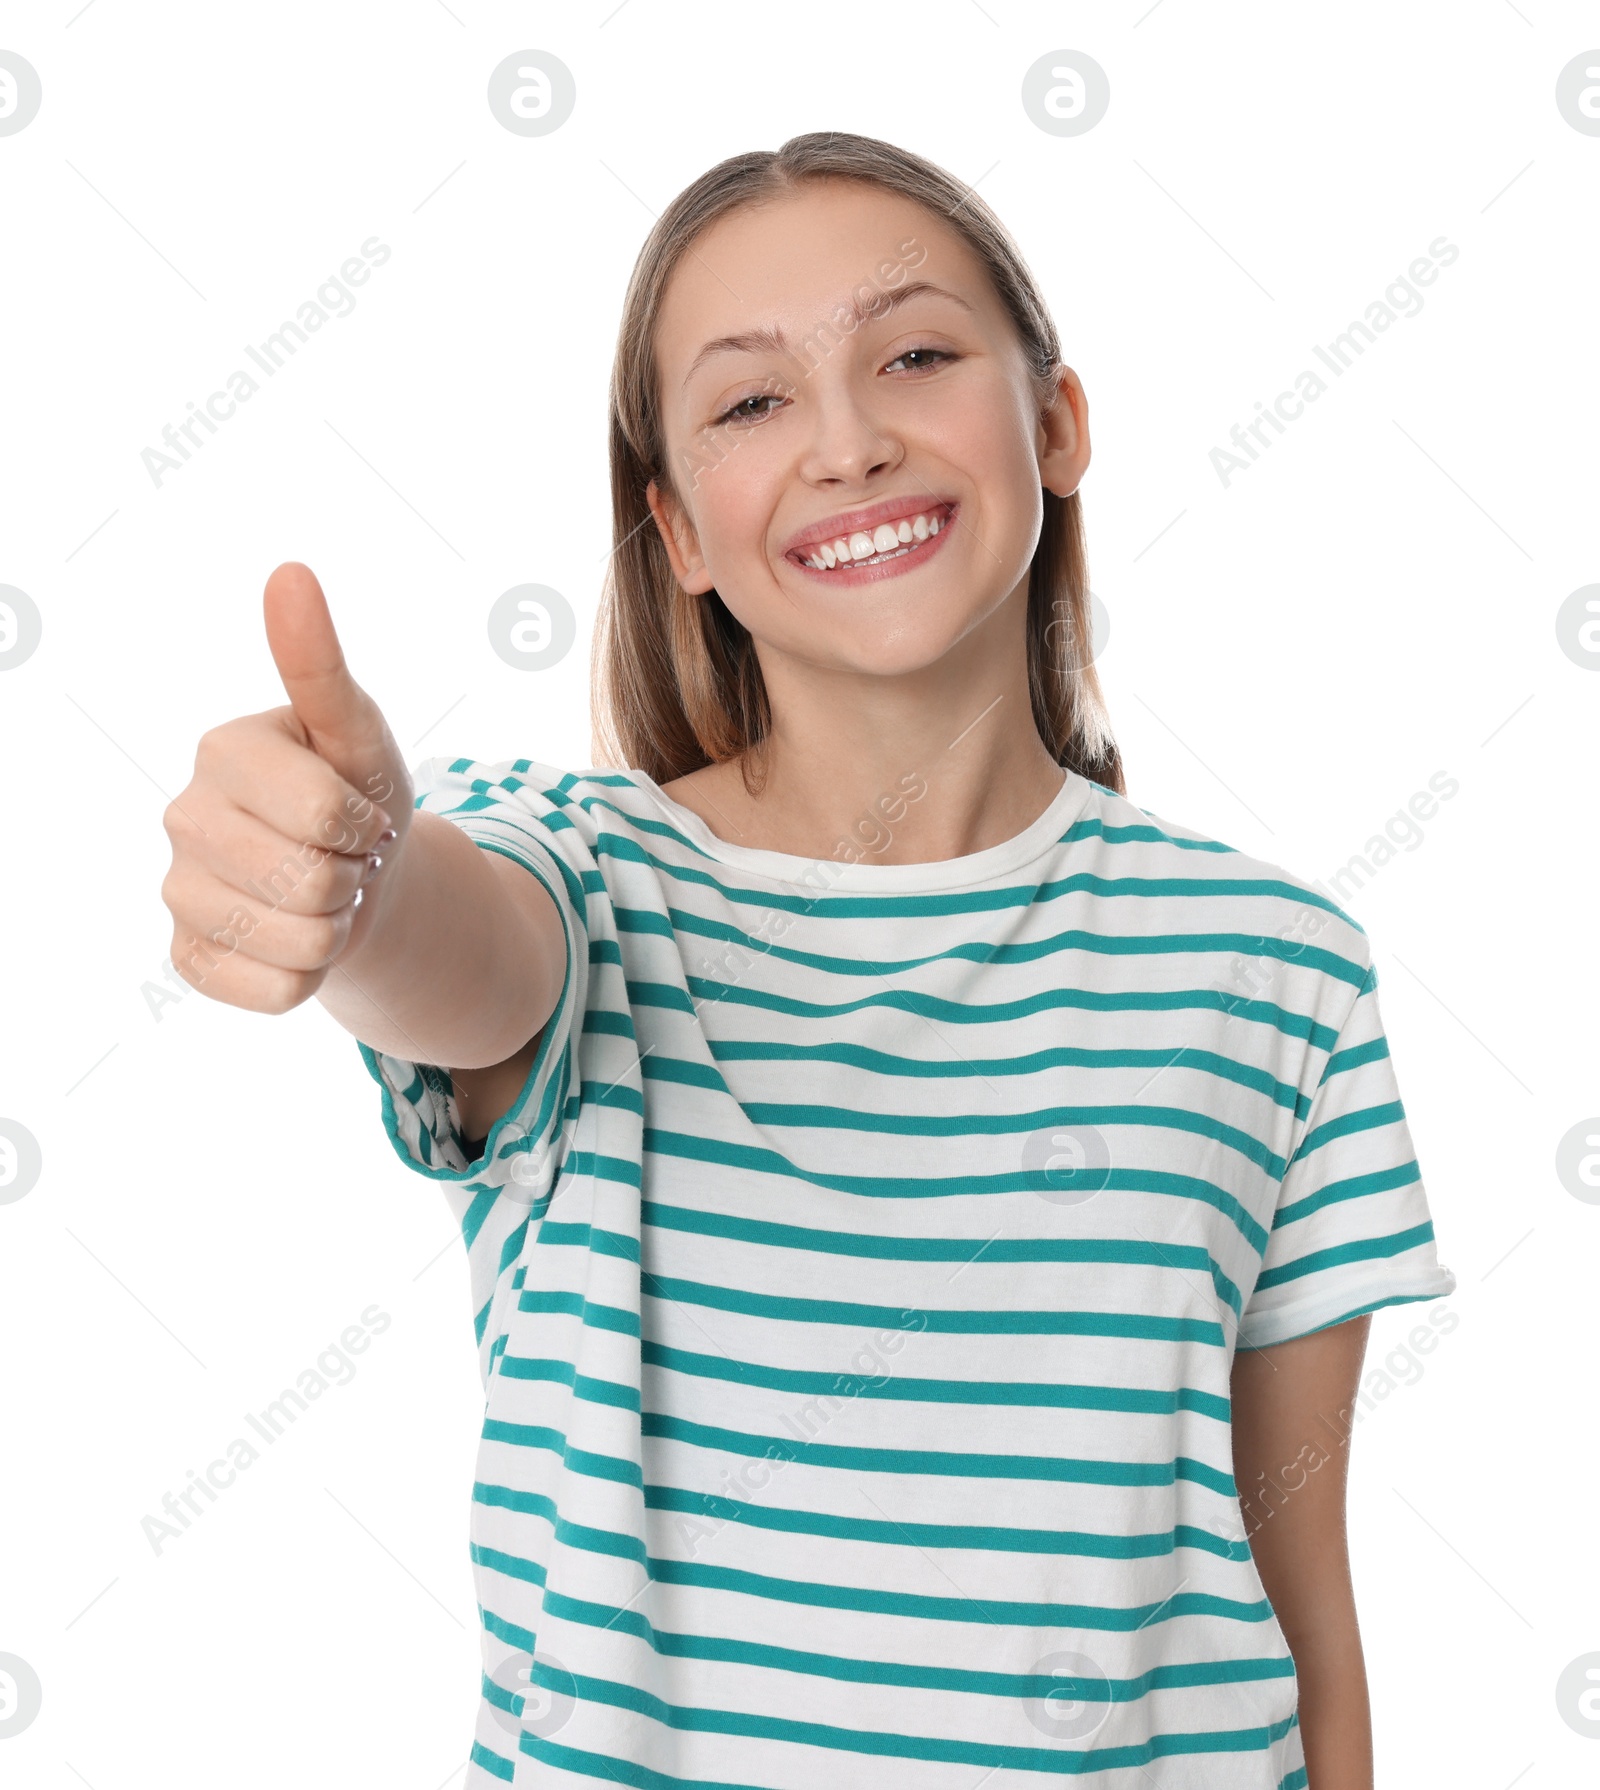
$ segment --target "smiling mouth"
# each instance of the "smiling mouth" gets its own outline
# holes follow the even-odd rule
[[[824,574],[878,566],[923,554],[951,522],[958,506],[951,503],[941,503],[892,523],[879,524],[875,529],[857,531],[791,551],[786,557],[802,568]]]

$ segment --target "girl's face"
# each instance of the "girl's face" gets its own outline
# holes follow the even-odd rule
[[[1025,585],[1042,520],[1042,484],[1063,497],[1075,489],[1089,458],[1085,399],[1076,375],[1062,368],[1057,400],[1043,418],[1014,328],[979,259],[941,217],[898,195],[859,182],[830,180],[728,215],[703,232],[677,265],[665,295],[655,337],[667,466],[683,507],[653,481],[648,494],[680,584],[694,594],[714,589],[764,650],[818,666],[889,675],[931,666]]]

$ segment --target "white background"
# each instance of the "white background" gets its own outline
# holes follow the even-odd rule
[[[0,39],[41,73],[40,115],[0,145],[4,384],[0,574],[43,612],[42,647],[0,682],[7,858],[1,1111],[41,1140],[40,1183],[0,1213],[5,1466],[0,1478],[0,1650],[25,1657],[45,1687],[39,1719],[0,1747],[0,1779],[40,1790],[357,1784],[440,1790],[461,1782],[479,1677],[467,1514],[480,1401],[462,1250],[437,1188],[399,1164],[355,1045],[315,1003],[274,1021],[190,995],[151,1012],[171,938],[162,816],[207,726],[282,702],[260,623],[263,580],[287,557],[318,570],[357,679],[380,701],[412,763],[437,754],[589,765],[588,638],[609,541],[604,395],[625,281],[653,214],[710,163],[818,127],[886,136],[979,185],[1036,269],[1089,398],[1094,460],[1083,488],[1094,589],[1111,621],[1100,667],[1136,803],[1311,878],[1330,878],[1442,770],[1461,784],[1413,844],[1340,900],[1373,937],[1387,1026],[1460,1323],[1425,1362],[1402,1351],[1419,1307],[1378,1312],[1367,1365],[1402,1382],[1356,1429],[1350,1524],[1382,1784],[1535,1789],[1592,1783],[1600,1748],[1560,1721],[1555,1680],[1599,1641],[1590,1399],[1598,1208],[1571,1197],[1554,1172],[1558,1140],[1600,1107],[1592,1029],[1596,678],[1558,650],[1556,609],[1595,579],[1598,138],[1569,128],[1553,102],[1557,71],[1600,41],[1596,8],[1547,0],[1283,7],[1262,3],[747,5],[166,5],[10,5]],[[139,457],[375,233],[394,253],[336,319],[158,489]],[[1405,317],[1226,489],[1207,459],[1443,233],[1461,252]],[[158,1556],[140,1526],[374,1302],[393,1322],[337,1385]],[[564,591],[579,615],[578,647],[553,671],[519,673],[490,651],[484,616],[503,589],[530,580]],[[577,77],[575,113],[550,137],[513,136],[487,110],[488,71],[526,47],[553,51]],[[1088,52],[1109,72],[1111,109],[1084,137],[1047,136],[1021,109],[1023,71],[1060,46]]]

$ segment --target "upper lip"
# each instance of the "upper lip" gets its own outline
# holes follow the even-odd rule
[[[933,493],[886,499],[873,505],[837,514],[806,525],[789,538],[781,551],[786,555],[811,546],[860,531],[870,533],[876,526],[932,512],[942,507],[954,507],[957,499]]]

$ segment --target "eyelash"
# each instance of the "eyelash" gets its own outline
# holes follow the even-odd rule
[[[714,419],[716,425],[745,426],[763,421],[773,412],[737,414],[741,405],[750,402],[778,398],[780,393],[762,392],[747,395]],[[934,355],[940,361],[954,361],[960,357],[951,352],[924,345],[914,345],[902,351],[889,362],[890,367],[910,354]],[[928,371],[932,368],[911,369],[912,372]]]

